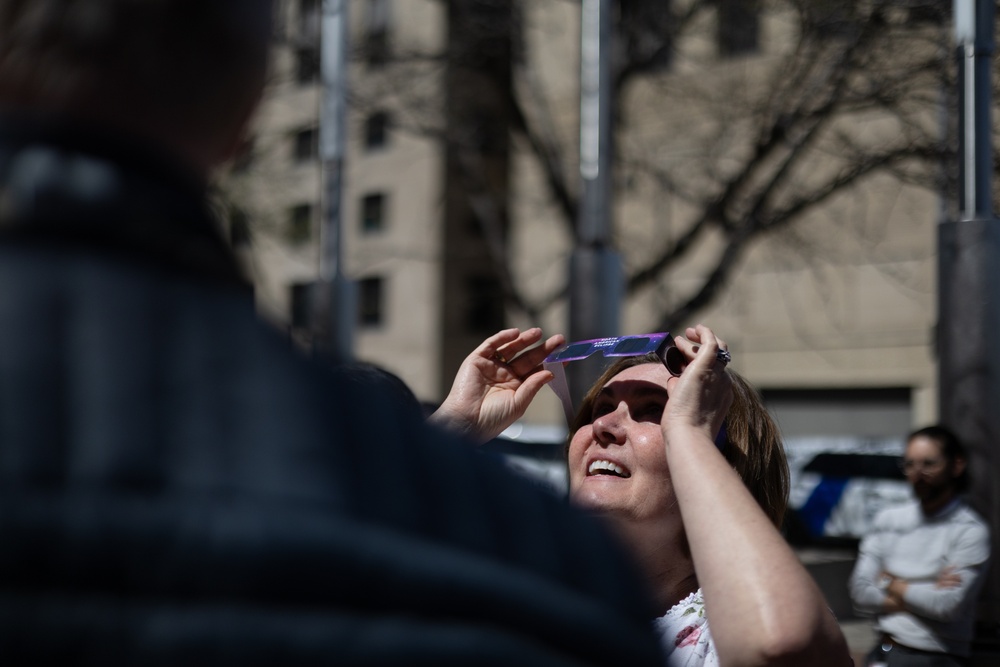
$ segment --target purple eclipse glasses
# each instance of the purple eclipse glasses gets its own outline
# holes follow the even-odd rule
[[[543,366],[555,376],[550,385],[562,402],[568,425],[572,423],[575,415],[564,369],[565,363],[585,359],[595,354],[599,353],[605,357],[627,357],[654,353],[673,376],[679,377],[688,363],[685,356],[675,345],[674,340],[669,332],[612,337],[573,342],[553,352],[543,360]],[[726,430],[724,424],[715,441],[721,451],[726,441]],[[729,358],[727,353],[725,359],[727,363]]]
[[[668,331],[650,334],[610,337],[573,342],[553,352],[544,359],[543,366],[555,376],[550,385],[561,400],[568,424],[573,422],[574,410],[563,366],[568,362],[582,360],[599,353],[605,357],[625,357],[642,355],[653,351],[672,375],[679,376],[686,364],[685,356],[675,346],[673,338]]]
[[[686,363],[684,356],[675,346],[673,338],[669,332],[613,337],[574,342],[554,352],[544,359],[543,364],[581,360],[598,353],[606,357],[619,357],[636,356],[654,352],[672,375],[679,376],[683,370]]]

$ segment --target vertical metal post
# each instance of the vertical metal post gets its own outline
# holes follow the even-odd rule
[[[316,343],[323,353],[341,359],[348,359],[352,357],[353,307],[352,291],[342,271],[342,196],[345,146],[348,36],[347,0],[323,0],[322,11],[320,65],[322,92],[319,146],[323,183],[318,289],[314,295]]]
[[[570,265],[570,339],[575,340],[614,335],[618,333],[623,286],[621,259],[611,246],[612,170],[613,153],[612,26],[612,0],[583,0],[581,19],[581,49],[580,172],[582,188],[576,242]],[[569,379],[571,395],[577,401],[596,377],[597,365],[581,362]]]
[[[955,33],[960,86],[960,179],[962,183],[960,206],[960,219],[965,220],[993,217],[992,186],[993,174],[991,132],[991,61],[994,50],[994,4],[983,0],[954,0]]]
[[[959,221],[944,221],[939,227],[939,273],[938,354],[940,420],[954,429],[969,447],[972,482],[970,501],[992,527],[993,554],[1000,553],[1000,450],[1000,347],[995,342],[1000,329],[1000,222],[994,216],[992,199],[991,62],[994,49],[994,0],[954,0],[955,32],[960,85],[958,134],[960,153]],[[1000,568],[991,567],[980,604],[980,619],[994,625],[1000,621]]]

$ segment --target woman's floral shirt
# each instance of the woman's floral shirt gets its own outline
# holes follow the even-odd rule
[[[698,589],[670,609],[666,614],[655,621],[655,626],[661,637],[661,642],[666,654],[666,666],[671,667],[717,667],[719,663],[718,657],[709,629],[705,612],[702,591]]]

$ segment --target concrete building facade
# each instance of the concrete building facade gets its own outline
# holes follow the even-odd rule
[[[351,23],[350,108],[342,220],[345,274],[356,283],[355,357],[381,364],[406,380],[422,400],[441,399],[460,360],[487,334],[504,326],[540,325],[548,332],[566,331],[567,309],[564,293],[573,233],[548,181],[549,174],[528,134],[509,131],[510,110],[495,89],[468,76],[446,55],[476,22],[435,0],[368,0],[347,3]],[[936,310],[936,226],[945,213],[942,196],[902,171],[882,170],[827,195],[788,223],[754,237],[731,263],[729,275],[714,301],[678,326],[704,321],[722,334],[734,355],[733,366],[760,387],[790,440],[846,439],[860,447],[896,447],[905,431],[936,419],[936,372],[933,351]],[[797,18],[779,9],[754,16],[750,33],[723,30],[724,9],[691,13],[692,26],[672,46],[662,65],[632,79],[619,97],[614,214],[615,242],[628,272],[645,266],[682,237],[714,177],[719,182],[752,147],[753,124],[743,115],[756,107],[797,43]],[[262,314],[292,329],[303,323],[301,293],[317,277],[322,180],[315,149],[320,110],[316,57],[322,1],[287,0],[282,6],[271,84],[245,156],[222,181],[222,190],[236,211],[234,233],[254,278]],[[531,120],[562,153],[548,156],[572,174],[578,155],[580,2],[536,0],[522,3],[482,3],[489,26],[515,20],[519,31],[490,57],[509,62],[508,76]],[[699,287],[717,265],[728,240],[722,226],[707,230],[697,251],[630,293],[622,306],[621,333],[658,331],[665,313]],[[941,98],[907,114],[866,108],[832,121],[825,144],[819,144],[793,181],[805,191],[826,173],[841,173],[851,141],[906,132],[906,123],[925,123],[924,132],[943,132]],[[560,424],[559,403],[546,392],[525,419],[533,425]],[[467,154],[448,148],[448,133],[469,127],[483,165],[469,166]],[[947,27],[931,21],[925,26],[926,43],[947,51]],[[884,21],[916,20],[904,4]],[[796,188],[787,184],[772,200],[795,199]],[[512,289],[528,306],[509,298]]]

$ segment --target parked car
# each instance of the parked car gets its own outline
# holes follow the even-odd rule
[[[793,441],[787,444],[791,477],[790,507],[785,525],[785,535],[795,545],[821,545],[854,544],[867,533],[876,514],[885,507],[906,502],[911,498],[911,490],[898,466],[904,443],[895,440],[858,442],[852,439],[815,439],[808,443]]]

